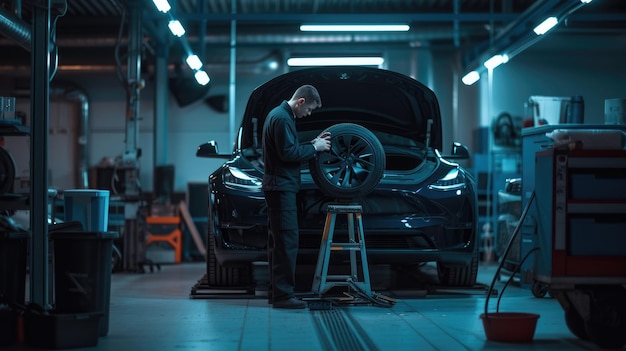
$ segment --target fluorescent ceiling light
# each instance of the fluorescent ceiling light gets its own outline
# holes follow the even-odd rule
[[[195,78],[198,83],[204,86],[205,85],[209,83],[210,79],[208,75],[205,71],[197,71],[194,75]]]
[[[289,58],[286,63],[290,66],[330,66],[339,65],[362,66],[374,65],[375,66],[380,66],[385,60],[381,57],[304,57],[300,58]]]
[[[374,31],[378,32],[383,31],[407,31],[411,28],[407,25],[403,24],[401,25],[301,25],[300,28],[301,31],[347,31],[351,32],[360,31]]]
[[[593,1],[591,0],[581,0],[581,3],[586,4],[590,3],[591,2]]]
[[[277,61],[273,60],[272,60],[267,63],[267,67],[272,70],[274,70],[278,69],[279,65]]]
[[[462,82],[466,85],[471,85],[478,81],[480,78],[480,76],[478,72],[476,71],[472,71],[468,73],[463,77],[462,78]]]
[[[202,68],[202,63],[198,56],[194,54],[190,55],[186,58],[186,61],[189,67],[193,70],[197,70],[201,68]]]
[[[547,18],[540,24],[534,28],[534,32],[538,35],[542,35],[544,34],[558,24],[558,20],[557,17],[552,16],[554,17],[549,17]]]
[[[171,8],[167,0],[153,0],[153,2],[157,8],[160,12],[167,13]]]
[[[176,37],[181,37],[185,34],[185,30],[181,23],[177,20],[170,20],[168,24],[168,26],[173,35],[178,36]]]
[[[488,69],[491,70],[504,63],[508,62],[508,56],[506,55],[495,55],[489,59],[482,64]]]

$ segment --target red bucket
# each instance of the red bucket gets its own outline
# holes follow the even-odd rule
[[[485,333],[488,340],[502,342],[517,342],[519,343],[532,341],[539,316],[538,314],[513,312],[498,312],[496,313],[481,314],[480,317],[482,321]]]

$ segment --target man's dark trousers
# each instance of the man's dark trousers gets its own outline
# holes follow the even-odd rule
[[[298,222],[298,218],[295,192],[269,191],[265,191],[265,200],[267,205],[268,221],[268,264],[270,272],[270,283],[268,291],[268,298],[269,302],[277,301],[290,298],[294,295],[296,262],[298,251],[299,241]]]

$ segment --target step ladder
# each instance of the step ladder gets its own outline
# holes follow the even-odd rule
[[[317,263],[311,292],[319,297],[335,286],[345,286],[352,287],[368,297],[372,297],[373,295],[371,288],[362,221],[362,209],[361,205],[355,204],[329,204],[327,207],[327,214]],[[350,275],[328,275],[328,271],[331,252],[348,250],[350,259]],[[333,241],[336,218],[338,214],[346,214],[348,227],[348,242],[338,243]],[[358,276],[357,257],[357,253],[360,253],[361,273],[363,279],[359,280]]]

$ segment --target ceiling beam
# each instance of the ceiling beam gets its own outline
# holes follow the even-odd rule
[[[514,21],[507,25],[494,36],[488,40],[483,41],[464,53],[463,58],[463,70],[482,70],[481,63],[496,54],[506,54],[510,59],[533,45],[546,35],[538,36],[531,30],[538,24],[546,18],[550,16],[556,16],[560,22],[564,21],[568,19],[579,21],[595,19],[599,20],[606,21],[605,17],[598,18],[587,14],[574,15],[574,13],[586,5],[574,0],[565,1],[559,0],[543,0],[535,3],[530,7]],[[614,18],[623,18],[626,14],[606,14]]]
[[[364,13],[324,14],[300,13],[262,13],[252,14],[210,13],[189,13],[174,15],[180,20],[186,22],[205,21],[214,22],[235,20],[239,22],[271,22],[275,23],[296,22],[319,23],[387,23],[410,22],[452,22],[456,21],[465,22],[485,22],[489,21],[506,22],[515,20],[521,13],[499,13],[495,14],[489,13],[400,13],[368,14]],[[161,14],[155,13],[151,13],[150,19],[159,18]]]

